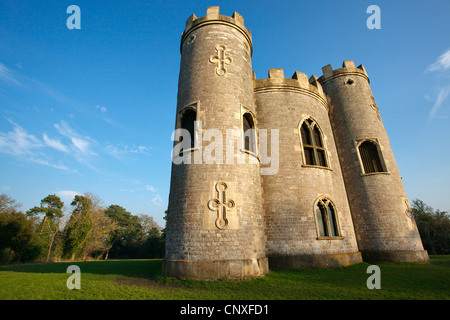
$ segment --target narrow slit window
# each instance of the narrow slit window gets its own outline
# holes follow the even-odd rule
[[[245,113],[243,116],[243,126],[244,146],[245,150],[250,151],[248,152],[256,153],[256,144],[255,131],[253,119],[250,113]]]
[[[181,119],[181,128],[186,130],[189,132],[190,136],[190,144],[191,148],[194,148],[195,144],[195,131],[196,111],[193,109],[188,109],[183,115]]]

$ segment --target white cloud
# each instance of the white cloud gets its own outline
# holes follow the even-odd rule
[[[70,205],[76,195],[80,195],[82,193],[76,192],[78,191],[66,190],[56,191],[56,195],[60,197],[63,202],[67,205]]]
[[[14,73],[11,69],[7,68],[4,64],[0,63],[0,80],[1,80],[9,84],[13,84],[19,86],[21,86],[21,84],[17,78],[14,74]]]
[[[148,147],[144,146],[140,146],[136,147],[132,148],[131,147],[130,152],[135,153],[148,153],[146,152],[150,149]]]
[[[145,185],[146,190],[153,192],[156,192],[157,189],[154,187],[150,185]]]
[[[43,137],[44,143],[48,146],[59,151],[66,152],[68,152],[69,151],[67,147],[59,141],[48,138],[48,137],[44,132]]]
[[[108,144],[105,148],[105,152],[106,152],[120,160],[122,159],[122,156],[130,154],[143,154],[147,155],[150,148],[143,146],[137,146],[139,147],[134,146],[124,145],[118,146],[110,144]]]
[[[95,155],[97,154],[91,150],[92,145],[96,142],[88,136],[83,136],[79,134],[74,130],[70,127],[68,123],[64,121],[61,121],[60,124],[56,124],[54,125],[58,132],[63,136],[69,139],[72,143],[71,148],[72,153],[76,160],[80,162],[86,162],[86,156]]]
[[[161,206],[163,205],[163,202],[161,196],[158,194],[156,194],[151,200],[151,201],[154,205]]]
[[[446,70],[450,68],[450,49],[448,50],[440,56],[438,57],[437,61],[430,65],[427,69],[428,72],[441,71],[442,71]]]
[[[23,128],[9,120],[8,121],[14,126],[14,130],[6,133],[0,132],[0,152],[16,155],[31,154],[33,150],[42,146],[42,143],[32,135],[27,133]]]
[[[52,158],[52,154],[45,149],[47,147],[63,152],[68,153],[70,149],[59,141],[49,138],[44,132],[42,140],[37,139],[34,135],[30,134],[23,128],[10,120],[8,120],[13,126],[13,130],[8,132],[0,132],[0,152],[14,156],[20,160],[39,164],[60,170],[70,171],[75,172],[63,164],[55,162]],[[82,143],[78,143],[79,146],[83,146]]]
[[[0,152],[14,156],[21,160],[39,164],[60,170],[72,171],[64,165],[52,163],[48,158],[47,153],[42,153],[41,149],[46,146],[50,146],[53,144],[52,148],[58,147],[55,140],[50,140],[44,133],[44,143],[36,138],[34,135],[30,134],[20,126],[9,120],[8,120],[14,127],[13,131],[10,131],[6,133],[0,131]]]
[[[438,111],[440,111],[444,105],[448,105],[447,99],[450,94],[450,83],[447,82],[446,84],[441,84],[439,90],[438,88],[439,93],[438,94],[435,102],[429,113],[429,119],[444,118],[448,118],[445,116],[438,116]],[[448,79],[450,67],[450,49],[449,49],[438,57],[437,60],[426,69],[426,72],[443,72],[438,75],[440,80],[444,79]]]
[[[39,164],[42,165],[48,166],[56,169],[68,171],[73,171],[63,165],[51,163],[48,161],[43,159],[33,158],[35,157],[30,157],[28,160]]]
[[[105,113],[107,112],[107,108],[103,106],[96,105],[96,109],[102,111],[100,112]]]
[[[90,147],[90,143],[86,140],[84,140],[80,138],[72,137],[71,140],[74,146],[83,153],[88,153],[90,152],[89,147]]]
[[[61,197],[68,198],[74,198],[76,194],[77,195],[80,195],[80,193],[76,191],[68,190],[60,190],[62,191],[57,191],[56,194]]]
[[[436,101],[433,107],[430,112],[429,116],[431,120],[432,119],[437,118],[437,115],[436,115],[438,111],[442,106],[443,104],[450,94],[450,86],[441,89],[439,93]]]

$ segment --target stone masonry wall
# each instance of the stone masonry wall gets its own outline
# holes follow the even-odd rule
[[[353,61],[345,61],[342,69],[332,70],[331,66],[323,67],[324,75],[319,79],[329,100],[330,108],[330,116],[347,191],[359,247],[362,252],[369,251],[422,251],[423,247],[415,224],[407,210],[407,199],[396,162],[390,144],[388,136],[382,122],[379,110],[371,91],[367,74],[363,66],[356,68]],[[366,139],[376,141],[380,148],[381,160],[385,165],[387,172],[365,174],[359,156],[358,145]]]
[[[313,85],[309,83],[306,75],[298,72],[294,74],[294,79],[285,79],[282,69],[270,69],[268,79],[255,80],[255,96],[259,129],[279,129],[279,169],[276,175],[263,175],[264,202],[268,256],[323,255],[329,254],[352,253],[358,251],[345,189],[327,110],[327,103],[320,84],[311,78]],[[305,165],[302,155],[299,127],[306,118],[312,118],[320,127],[327,152],[329,168]],[[324,240],[319,239],[315,215],[315,202],[322,197],[326,197],[335,204],[342,237]]]

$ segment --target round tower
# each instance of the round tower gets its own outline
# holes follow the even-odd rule
[[[321,85],[313,75],[309,80],[304,73],[295,72],[292,79],[285,78],[283,69],[269,69],[269,78],[254,80],[254,88],[257,111],[260,141],[262,137],[262,128],[267,129],[270,136],[267,154],[273,158],[279,156],[278,171],[273,170],[262,176],[267,243],[267,251],[270,269],[283,269],[301,267],[330,267],[343,266],[362,262],[361,255],[358,251],[351,215],[328,113],[328,104]],[[278,133],[279,140],[272,141],[273,135]]]
[[[220,15],[218,7],[209,7],[205,17],[197,18],[194,14],[188,19],[181,40],[181,60],[178,91],[176,128],[190,134],[181,138],[174,137],[174,149],[167,221],[166,253],[163,262],[163,273],[167,276],[202,280],[243,279],[261,276],[269,272],[265,249],[264,228],[259,163],[254,150],[255,134],[244,136],[243,130],[249,126],[253,129],[256,125],[251,61],[252,49],[251,32],[244,27],[244,20],[236,11],[232,17]]]
[[[344,61],[342,69],[333,70],[330,65],[323,68],[323,75],[319,79],[327,96],[330,108],[330,117],[352,214],[359,248],[365,261],[372,263],[385,261],[398,262],[428,262],[428,254],[423,248],[416,224],[411,216],[409,204],[389,140],[381,119],[380,114],[371,90],[367,73],[363,66],[355,67],[354,61]]]

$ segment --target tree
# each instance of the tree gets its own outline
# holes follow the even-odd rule
[[[141,214],[139,217],[144,230],[144,239],[141,248],[139,256],[141,258],[160,258],[164,257],[165,241],[163,230],[156,222],[151,216]]]
[[[58,196],[54,195],[49,195],[41,200],[40,207],[35,207],[27,211],[27,215],[32,216],[36,216],[41,214],[45,214],[44,215],[41,226],[40,232],[42,235],[44,227],[46,227],[46,222],[49,218],[50,220],[61,218],[63,216],[62,209],[64,204]]]
[[[105,210],[102,208],[95,208],[91,214],[92,232],[91,232],[84,248],[83,247],[82,255],[83,259],[89,256],[95,255],[98,259],[99,258],[106,254],[110,249],[112,247],[112,243],[110,242],[111,236],[119,228],[116,222],[105,214]]]
[[[17,211],[18,207],[20,207],[20,203],[19,205],[16,201],[5,194],[0,194],[0,213],[4,213],[8,212]]]
[[[427,205],[422,200],[414,199],[412,207],[412,214],[416,222],[422,241],[425,250],[427,250],[429,254],[450,254],[450,218],[447,212],[433,209],[433,208]]]
[[[152,216],[151,216],[144,214],[139,214],[138,217],[141,227],[142,225],[143,233],[146,235],[154,231],[151,230],[155,229],[159,231],[157,232],[161,232],[163,230],[162,229],[157,223]]]
[[[111,245],[111,249],[107,253],[105,259],[110,255],[116,258],[136,258],[138,250],[144,236],[144,232],[138,217],[133,215],[124,208],[118,205],[110,205],[105,211],[106,216],[110,217],[118,226],[116,230],[112,233],[110,241]]]
[[[101,200],[92,194],[87,193],[83,196],[77,194],[71,204],[74,208],[65,230],[65,240],[63,248],[63,256],[70,258],[72,260],[76,257],[80,257],[84,259],[94,254],[101,254],[109,249],[111,245],[109,242],[110,236],[116,231],[117,227],[113,220],[107,217],[103,208],[100,206]]]
[[[0,261],[5,263],[16,262],[23,262],[33,260],[37,258],[41,254],[42,248],[39,237],[35,230],[33,223],[28,219],[26,215],[16,209],[20,206],[12,199],[6,195],[2,194],[0,197]]]
[[[27,211],[27,215],[30,217],[40,216],[42,214],[44,215],[41,223],[40,232],[41,238],[48,248],[47,251],[46,261],[49,260],[54,240],[59,230],[61,219],[63,216],[62,207],[63,209],[64,204],[58,196],[54,195],[49,195],[41,200],[40,207],[34,207]]]
[[[77,254],[79,254],[83,247],[91,231],[90,215],[92,206],[92,201],[88,198],[77,194],[71,204],[74,208],[70,218],[66,226],[65,235],[65,240],[63,250],[63,256],[67,257],[73,260]]]

